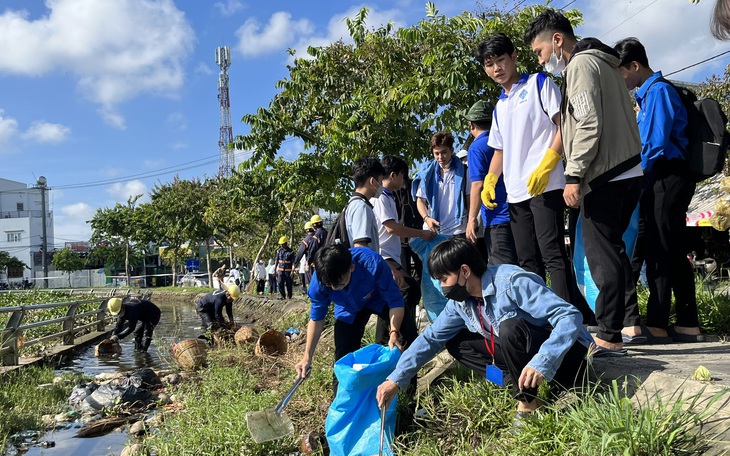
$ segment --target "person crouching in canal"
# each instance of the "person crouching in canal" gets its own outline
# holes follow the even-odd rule
[[[206,333],[208,329],[215,330],[225,326],[226,322],[223,315],[224,307],[230,324],[234,323],[232,308],[232,303],[239,298],[241,294],[240,287],[236,285],[229,285],[226,290],[217,290],[210,292],[198,299],[196,310],[201,319],[203,329]]]
[[[308,326],[305,352],[301,360],[295,367],[299,377],[308,377],[314,353],[323,329],[330,302],[334,302],[334,328],[335,362],[346,355],[360,349],[365,327],[371,315],[376,314],[390,322],[389,347],[403,348],[402,342],[409,343],[416,339],[417,333],[414,321],[410,318],[404,319],[404,299],[388,265],[378,253],[368,248],[361,247],[348,249],[340,243],[319,249],[315,256],[316,268],[307,292],[311,302],[310,319]],[[338,384],[336,376],[333,380],[333,387],[336,393]]]
[[[506,386],[511,380],[514,396],[518,402],[512,432],[519,432],[524,420],[542,404],[537,398],[538,387],[544,380],[553,381],[553,388],[569,388],[584,381],[586,353],[593,340],[582,324],[582,316],[578,309],[557,296],[538,275],[508,264],[487,267],[475,246],[465,239],[451,238],[437,245],[430,254],[427,265],[431,276],[440,280],[443,293],[449,300],[443,312],[411,345],[402,355],[395,369],[377,389],[378,406],[387,406],[400,388],[407,386],[420,367],[446,347],[453,357],[482,376],[499,385]]]
[[[137,352],[146,352],[151,344],[154,329],[160,321],[161,313],[160,309],[153,303],[147,300],[131,299],[124,303],[121,298],[111,298],[106,305],[110,314],[117,317],[117,323],[112,333],[111,340],[116,341],[123,339],[131,333],[134,333],[134,350]]]

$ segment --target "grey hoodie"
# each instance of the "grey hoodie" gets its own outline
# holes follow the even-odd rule
[[[614,50],[594,38],[586,38],[576,45],[564,73],[561,109],[561,129],[566,161],[566,184],[581,183],[581,197],[640,163],[641,141],[630,97],[623,78],[618,70],[620,61]]]

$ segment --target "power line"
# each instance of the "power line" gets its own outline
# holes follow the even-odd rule
[[[659,0],[654,0],[649,4],[635,13],[630,16],[626,19],[600,36],[600,39],[604,37],[609,33],[622,25],[631,19],[651,6]]]
[[[573,0],[571,1],[559,9],[560,10],[562,11],[563,10],[572,4],[576,2],[576,0]]]
[[[663,76],[670,76],[688,69],[708,62],[722,56],[730,53],[730,50],[729,50],[722,53],[716,55],[709,58],[693,64],[672,72],[665,75]]]

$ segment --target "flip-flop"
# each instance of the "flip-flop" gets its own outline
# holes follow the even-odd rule
[[[654,336],[650,331],[647,326],[641,324],[641,335],[647,337],[647,344],[654,345],[672,344],[675,340],[671,337],[667,336]]]
[[[648,338],[643,334],[632,336],[622,333],[622,339],[624,345],[639,345],[648,343]]]
[[[596,358],[601,357],[622,357],[628,354],[626,349],[615,350],[599,346],[601,345],[594,344],[589,351],[592,353],[592,357]]]
[[[667,330],[669,337],[673,342],[684,343],[692,343],[705,342],[706,340],[705,335],[690,335],[677,332],[674,326],[670,326]]]

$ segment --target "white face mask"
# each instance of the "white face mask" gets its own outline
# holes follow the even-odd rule
[[[551,74],[558,76],[566,68],[566,64],[561,51],[560,58],[557,57],[555,50],[555,44],[553,41],[553,51],[548,61],[544,66],[545,71]]]
[[[384,185],[379,185],[376,189],[376,194],[375,192],[374,198],[380,198],[381,194],[382,195],[384,187],[382,186]]]

